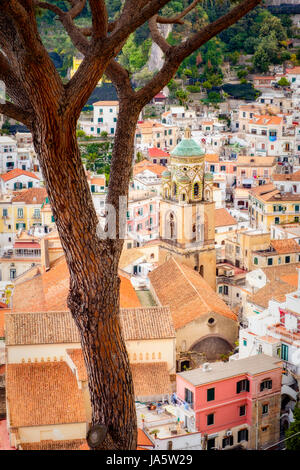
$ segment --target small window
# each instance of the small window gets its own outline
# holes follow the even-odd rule
[[[245,379],[238,382],[237,383],[237,393],[245,392],[245,391],[249,392],[249,380],[247,379]]]
[[[273,263],[273,258],[268,258],[267,263],[270,267]]]
[[[210,438],[212,439],[208,439],[207,444],[207,450],[211,450],[211,449],[215,448],[215,438]]]
[[[247,341],[245,338],[243,341],[243,345],[246,346],[247,346]]]
[[[248,429],[243,429],[238,432],[238,442],[247,441],[248,441]]]
[[[207,392],[207,401],[213,401],[215,398],[215,388],[210,388],[212,389],[208,389]]]
[[[267,415],[269,410],[269,406],[268,404],[264,404],[263,406],[262,404],[262,413],[263,415]]]
[[[262,382],[261,382],[260,386],[260,390],[261,392],[265,390],[266,389],[272,389],[272,380],[266,380]]]
[[[213,425],[214,423],[214,413],[207,415],[207,425]]]
[[[193,404],[193,396],[194,396],[193,392],[186,388],[185,389],[185,401],[190,404]]]
[[[246,414],[246,405],[242,405],[241,407],[240,405],[239,411],[239,415],[241,416],[245,416]]]
[[[222,444],[222,448],[224,448],[228,446],[232,446],[233,444],[233,437],[232,435],[224,438],[223,437]]]
[[[290,256],[286,256],[285,258],[285,262],[286,264],[290,263]]]

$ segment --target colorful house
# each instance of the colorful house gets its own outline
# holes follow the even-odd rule
[[[185,403],[188,411],[193,410],[197,430],[207,436],[206,449],[222,449],[239,444],[248,449],[261,449],[279,441],[279,428],[282,367],[280,359],[261,354],[260,355],[228,362],[205,363],[202,367],[177,374],[176,383],[176,397],[179,402]]]

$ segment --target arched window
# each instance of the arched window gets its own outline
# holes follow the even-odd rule
[[[199,185],[200,184],[196,183],[194,185],[194,197],[197,197],[199,194]]]
[[[183,193],[182,196],[182,201],[185,201],[186,197],[185,193]]]
[[[256,256],[254,259],[254,264],[257,265],[258,263],[258,259]]]
[[[204,274],[204,267],[202,264],[200,267],[200,274],[203,278]]]
[[[175,182],[173,185],[173,195],[176,196],[177,192],[177,186]]]

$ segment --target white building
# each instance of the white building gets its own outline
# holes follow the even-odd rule
[[[0,175],[0,191],[2,194],[6,194],[10,191],[14,191],[27,188],[31,188],[35,187],[36,188],[40,187],[40,178],[33,173],[19,168],[15,168],[7,173]]]
[[[93,104],[93,118],[89,120],[79,120],[79,125],[82,130],[88,135],[100,136],[103,131],[108,133],[110,135],[114,135],[116,131],[118,113],[119,111],[119,101],[99,101],[94,103]]]
[[[14,169],[17,165],[17,144],[15,140],[10,137],[6,136],[0,136],[0,172],[3,173]]]

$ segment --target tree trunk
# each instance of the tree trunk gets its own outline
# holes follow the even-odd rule
[[[55,119],[54,116],[37,120],[34,124],[33,132],[35,148],[39,159],[52,209],[70,273],[70,290],[68,298],[68,306],[79,329],[84,357],[87,370],[92,409],[92,424],[105,424],[108,430],[107,436],[100,449],[136,449],[136,417],[132,377],[125,345],[120,329],[119,318],[119,289],[118,264],[123,242],[119,240],[101,240],[97,234],[98,220],[82,163],[76,137],[76,122],[71,122],[63,117]]]

